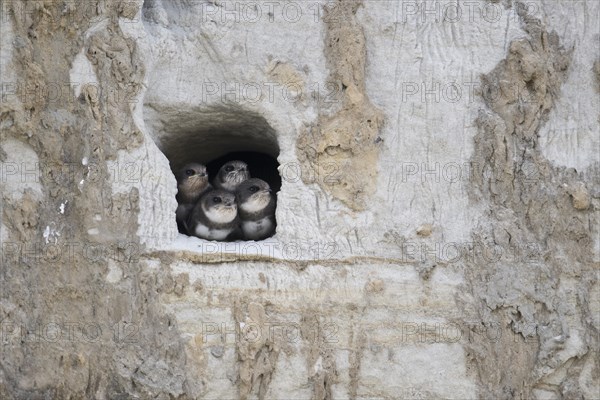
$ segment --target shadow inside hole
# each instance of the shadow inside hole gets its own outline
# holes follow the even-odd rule
[[[244,161],[248,166],[252,178],[258,178],[263,180],[269,184],[274,194],[280,190],[281,186],[281,178],[278,171],[279,164],[275,158],[267,154],[251,151],[237,151],[226,154],[207,163],[206,165],[211,182],[215,179],[219,170],[226,162],[234,160]]]

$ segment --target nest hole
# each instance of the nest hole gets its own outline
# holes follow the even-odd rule
[[[197,162],[206,166],[210,182],[213,182],[219,170],[226,162],[234,160],[244,161],[248,166],[252,178],[260,178],[270,185],[274,197],[281,188],[282,181],[278,169],[279,146],[276,132],[261,115],[244,111],[219,108],[200,112],[179,113],[161,112],[150,112],[145,116],[150,118],[150,122],[156,143],[169,161],[171,169],[174,175],[188,163]],[[161,118],[153,118],[159,114]]]

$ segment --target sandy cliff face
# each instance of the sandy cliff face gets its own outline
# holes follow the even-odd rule
[[[76,3],[59,1],[2,2],[0,64],[0,239],[2,246],[0,277],[0,398],[201,398],[206,399],[599,398],[598,348],[600,313],[598,211],[600,195],[599,125],[600,61],[599,2],[509,1],[439,2],[435,1],[285,2],[140,0]],[[172,170],[191,160],[209,160],[232,151],[259,151],[278,159],[282,185],[277,197],[277,235],[263,242],[214,243],[178,235],[174,216],[176,186]]]

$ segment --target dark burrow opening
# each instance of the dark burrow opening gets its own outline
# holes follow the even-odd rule
[[[219,108],[201,112],[177,113],[174,118],[166,118],[169,113],[162,114],[159,125],[154,125],[153,133],[159,147],[169,160],[171,169],[176,177],[185,165],[193,162],[203,164],[206,168],[210,183],[214,185],[214,181],[221,167],[229,161],[238,160],[245,162],[252,178],[258,178],[264,181],[270,186],[273,203],[282,184],[278,169],[279,146],[276,133],[262,116],[244,111]],[[267,238],[253,239],[244,234],[231,236],[226,239],[204,239],[221,241],[240,240],[261,240]],[[191,232],[187,232],[178,224],[181,233],[201,237]],[[240,230],[242,222],[250,222],[254,224],[259,221],[241,219],[240,224]],[[272,225],[276,224],[273,211]],[[268,237],[274,234],[274,227]],[[237,216],[241,218],[241,211]]]

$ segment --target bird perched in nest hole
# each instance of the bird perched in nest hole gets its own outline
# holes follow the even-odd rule
[[[190,214],[187,221],[187,225],[189,233],[202,239],[223,241],[236,239],[239,235],[239,227],[238,210],[234,193],[223,190],[212,190],[203,195]]]
[[[209,180],[208,174],[205,166],[198,163],[189,163],[179,170],[177,177],[177,182],[178,192],[176,196],[178,204],[176,212],[176,217],[178,228],[181,233],[188,233],[186,223],[190,213],[203,194],[212,189]]]
[[[268,183],[260,179],[253,178],[245,181],[240,184],[236,192],[236,197],[241,228],[245,240],[263,240],[273,235],[275,230],[275,198],[272,194]]]
[[[234,192],[240,184],[250,178],[250,173],[246,162],[235,160],[226,163],[221,167],[213,183],[214,183],[215,188]]]

